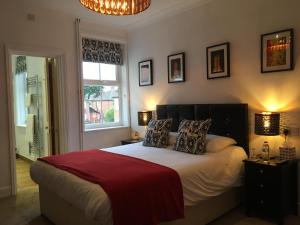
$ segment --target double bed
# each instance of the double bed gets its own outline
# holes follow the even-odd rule
[[[182,224],[206,224],[238,205],[241,199],[242,165],[242,160],[247,157],[248,147],[248,109],[246,104],[199,104],[195,105],[157,105],[157,119],[173,118],[172,131],[177,131],[180,121],[184,119],[199,120],[212,118],[212,125],[209,132],[213,134],[230,137],[236,140],[238,146],[230,146],[220,152],[207,153],[203,155],[195,155],[174,151],[169,147],[165,148],[145,147],[140,143],[103,149],[105,151],[133,157],[168,167],[176,171],[179,175],[182,186],[185,211],[185,218],[163,223],[171,225]],[[39,184],[41,213],[57,225],[69,224],[78,225],[113,225],[110,199],[101,186],[82,179],[65,171],[61,170],[41,161],[37,161],[31,168],[31,177]]]

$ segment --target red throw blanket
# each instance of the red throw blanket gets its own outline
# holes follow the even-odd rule
[[[93,183],[99,184],[105,191],[109,197],[112,209],[114,225],[154,225],[161,222],[184,218],[184,208],[182,187],[179,175],[173,169],[143,160],[131,157],[99,150],[90,150],[82,152],[73,152],[58,156],[53,156],[41,158],[39,160],[46,162],[60,169],[64,170]]]

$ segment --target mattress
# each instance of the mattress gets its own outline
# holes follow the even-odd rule
[[[120,154],[134,157],[145,160],[172,168],[179,174],[183,189],[185,207],[196,205],[199,201],[206,200],[212,197],[217,196],[225,192],[231,188],[241,185],[241,179],[243,167],[242,160],[248,157],[241,147],[231,146],[218,153],[207,153],[203,155],[194,155],[175,151],[165,148],[144,147],[141,142],[139,143],[109,148],[103,150]],[[107,195],[99,185],[91,183],[64,171],[58,169],[40,161],[36,161],[31,168],[31,176],[34,181],[53,192],[71,204],[84,211],[87,218],[95,220],[102,224],[112,224],[110,201]]]

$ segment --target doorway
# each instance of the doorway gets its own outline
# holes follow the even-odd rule
[[[10,134],[11,152],[12,196],[27,188],[36,187],[30,178],[29,172],[30,164],[41,157],[57,154],[65,151],[66,143],[64,98],[62,72],[62,58],[59,56],[44,56],[10,51],[8,56],[8,95],[10,114]]]
[[[51,123],[50,118],[51,111],[49,109],[49,98],[50,100],[48,76],[49,77],[47,66],[47,59],[43,57],[37,57],[16,55],[12,55],[13,81],[14,114],[16,153],[17,158],[21,158],[30,161],[35,161],[37,158],[50,155],[50,150],[52,145],[50,137],[51,137],[51,132],[49,132],[49,127]]]

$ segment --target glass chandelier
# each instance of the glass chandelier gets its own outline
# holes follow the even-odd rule
[[[139,13],[145,10],[150,6],[151,2],[151,0],[79,0],[82,5],[91,10],[102,14],[121,16],[124,15],[131,15]]]

